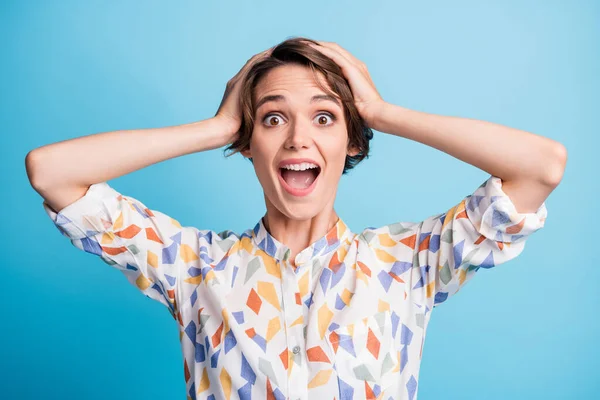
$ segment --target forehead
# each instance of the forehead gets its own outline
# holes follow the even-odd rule
[[[255,113],[265,104],[275,102],[310,104],[326,101],[341,109],[341,104],[337,96],[325,92],[320,88],[315,80],[315,75],[310,68],[299,65],[284,65],[269,71],[258,84],[254,92]],[[317,78],[324,87],[330,88],[323,75],[317,71]]]
[[[260,80],[255,89],[255,94],[257,99],[264,95],[274,91],[301,92],[312,94],[319,92],[323,93],[322,89],[316,83],[314,74],[310,68],[305,66],[294,64],[285,65],[277,67],[271,70]],[[321,73],[317,71],[317,76],[321,84],[326,87],[329,86]]]

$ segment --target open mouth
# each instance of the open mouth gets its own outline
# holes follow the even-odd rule
[[[321,171],[320,166],[315,168],[309,168],[305,170],[300,171],[283,168],[279,168],[279,173],[281,177],[290,188],[301,190],[309,188],[312,185],[319,175]]]

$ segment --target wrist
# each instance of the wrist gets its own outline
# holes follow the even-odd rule
[[[213,117],[207,119],[198,121],[190,124],[190,133],[193,137],[194,146],[193,147],[192,152],[198,152],[216,149],[221,147],[231,142],[232,135],[229,133],[229,129],[225,121],[220,118]]]
[[[385,102],[377,108],[377,110],[374,119],[374,125],[373,129],[383,133],[393,134],[400,136],[400,123],[404,118],[405,113],[408,109],[389,103]]]
[[[383,100],[379,101],[371,104],[365,112],[365,121],[370,128],[378,131],[383,132],[382,128],[385,126],[385,118],[389,104]]]
[[[238,132],[241,125],[240,121],[235,120],[235,119],[225,115],[217,115],[211,119],[215,120],[214,121],[215,125],[219,126],[222,133],[226,136],[231,136]]]

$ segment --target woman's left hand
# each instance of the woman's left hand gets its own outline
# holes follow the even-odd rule
[[[369,127],[375,129],[376,121],[384,103],[384,101],[378,92],[371,78],[366,65],[336,43],[330,42],[317,41],[319,45],[309,42],[306,43],[330,58],[340,66],[345,77],[348,81],[354,97],[356,107],[362,118]]]

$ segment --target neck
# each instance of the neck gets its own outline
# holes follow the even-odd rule
[[[333,207],[328,208],[321,211],[316,215],[306,218],[291,218],[282,213],[274,207],[267,207],[267,213],[262,218],[263,223],[268,232],[278,241],[290,248],[291,252],[291,261],[300,252],[325,235],[334,227],[339,218]]]

